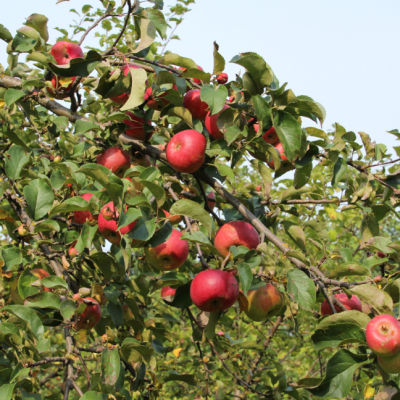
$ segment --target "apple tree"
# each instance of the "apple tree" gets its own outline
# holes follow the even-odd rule
[[[169,43],[193,0],[181,0],[166,10],[161,0],[117,2],[102,0],[100,9],[88,4],[73,12],[80,20],[60,29],[56,43],[49,43],[48,18],[40,14],[30,15],[15,34],[0,24],[0,39],[7,43],[7,65],[0,65],[0,272],[0,400],[220,399],[329,399],[400,398],[399,262],[400,258],[398,199],[400,192],[400,149],[372,142],[368,134],[348,131],[338,123],[331,129],[324,129],[325,108],[308,95],[295,95],[258,53],[241,52],[225,60],[217,43],[210,43],[210,56],[214,60],[212,72],[201,69],[198,61],[167,51]],[[229,59],[239,70],[234,80],[223,71]],[[89,33],[98,39],[98,47],[84,46]],[[398,129],[389,132],[400,139]]]

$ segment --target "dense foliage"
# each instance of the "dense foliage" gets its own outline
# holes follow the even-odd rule
[[[224,73],[225,60],[214,42],[214,70],[203,71],[194,60],[166,51],[192,0],[180,0],[169,10],[163,10],[163,0],[117,2],[102,0],[102,9],[84,5],[71,29],[57,29],[62,35],[56,40],[76,43],[76,55],[61,63],[49,41],[47,17],[33,13],[14,36],[0,24],[0,39],[7,41],[8,66],[0,66],[0,223],[2,230],[0,249],[0,399],[84,399],[233,399],[388,398],[399,398],[398,376],[386,374],[367,345],[365,330],[371,319],[380,314],[398,315],[400,243],[397,234],[400,160],[383,144],[373,143],[367,133],[349,132],[338,123],[330,131],[301,126],[306,119],[323,124],[326,110],[309,96],[295,95],[286,83],[281,84],[270,66],[256,53],[241,53],[230,59],[243,72],[231,81]],[[196,307],[211,290],[206,281],[191,283],[201,272],[221,269],[241,292],[232,294],[233,305],[202,312]],[[189,152],[174,158],[170,141],[193,129],[199,135]],[[240,243],[230,247],[229,234],[221,231],[218,243],[214,239],[219,229],[234,221],[248,221],[239,229]],[[256,294],[268,289],[274,306],[261,313]],[[99,48],[84,48],[86,35],[93,31],[99,39]],[[345,307],[351,296],[361,299],[360,308]],[[199,167],[187,173],[195,154],[200,153]],[[171,243],[159,258],[157,251],[166,243]],[[111,148],[117,158],[106,158]],[[197,104],[189,98],[198,94]]]

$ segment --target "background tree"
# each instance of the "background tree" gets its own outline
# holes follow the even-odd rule
[[[325,108],[308,96],[296,96],[285,84],[281,85],[270,66],[256,53],[241,53],[230,60],[245,70],[232,81],[224,74],[225,60],[214,42],[214,71],[203,71],[196,61],[168,52],[166,47],[192,0],[181,0],[164,15],[162,1],[123,1],[121,5],[103,0],[101,9],[83,6],[71,37],[65,28],[54,46],[48,43],[47,17],[33,13],[14,36],[1,24],[0,38],[8,43],[8,66],[3,66],[0,81],[1,152],[0,219],[1,226],[0,399],[135,399],[223,398],[248,399],[370,398],[377,392],[396,399],[399,371],[400,324],[397,320],[399,296],[398,268],[400,249],[396,234],[400,159],[391,155],[385,145],[373,143],[366,133],[354,134],[337,123],[332,131],[302,127],[303,118],[324,123]],[[83,48],[86,35],[95,29],[100,48]],[[392,340],[382,346],[389,333]],[[68,101],[67,107],[56,100]]]

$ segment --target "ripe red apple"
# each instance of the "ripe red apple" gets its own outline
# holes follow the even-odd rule
[[[212,210],[213,210],[216,204],[216,202],[214,201],[208,200],[208,204],[211,209]],[[216,197],[214,192],[212,190],[208,195],[207,197],[210,198],[210,197],[215,199],[215,197]]]
[[[90,211],[74,211],[74,219],[73,217],[74,222],[79,224],[83,224],[87,221],[93,221],[94,219]],[[90,198],[94,195],[91,193],[85,193],[79,196],[83,198],[83,199],[89,202]]]
[[[133,319],[134,318],[134,314],[133,313],[129,307],[128,304],[124,304],[122,307],[123,316],[123,320],[124,320],[128,321]]]
[[[78,255],[78,250],[77,252],[76,248],[73,247],[69,249],[68,252],[69,256],[72,258]]]
[[[373,281],[376,283],[380,282],[382,281],[382,277],[383,276],[379,275],[375,277],[374,276]]]
[[[378,257],[381,258],[386,258],[387,256],[387,254],[380,251],[378,251],[377,254]]]
[[[184,108],[188,109],[192,115],[194,119],[204,120],[208,112],[209,105],[201,100],[201,93],[199,89],[194,89],[187,92],[183,100],[183,104]]]
[[[18,228],[18,234],[23,237],[24,235],[25,237],[28,233],[28,231],[25,225],[23,224],[21,224]]]
[[[369,322],[366,328],[366,340],[371,351],[380,356],[389,357],[394,355],[400,351],[400,323],[394,316],[383,314],[375,317]]]
[[[285,309],[284,305],[283,296],[281,292],[277,288],[271,284],[267,284],[266,286],[253,291],[249,291],[248,295],[248,299],[249,305],[247,311],[245,311],[246,315],[253,321],[263,321],[272,316],[277,315]]]
[[[87,330],[91,329],[97,325],[101,318],[101,308],[98,302],[94,299],[90,297],[86,297],[84,300],[89,301],[96,304],[90,305],[87,304],[85,309],[82,314],[78,314],[77,319],[76,327],[79,331],[83,329]],[[82,303],[84,299],[79,299],[77,302]]]
[[[106,206],[101,210],[101,214],[106,221],[109,221],[113,219],[114,217],[114,213],[112,209],[111,211],[111,208],[107,206]]]
[[[219,130],[217,123],[217,121],[221,113],[227,109],[230,108],[228,105],[224,105],[223,109],[219,112],[213,115],[210,115],[211,111],[208,112],[205,118],[205,125],[207,130],[211,136],[215,139],[222,139],[224,138],[224,134]]]
[[[272,145],[275,145],[279,140],[279,139],[274,127],[272,127],[263,135],[263,139],[268,143]],[[257,130],[258,132],[258,129]]]
[[[45,270],[40,268],[37,268],[30,271],[32,275],[33,275],[40,279],[40,280],[46,277],[50,276],[50,274],[46,271]],[[51,292],[51,289],[47,288],[44,288],[42,289],[46,292]]]
[[[262,187],[263,186],[259,185],[256,187],[256,191],[261,191]]]
[[[163,210],[164,213],[169,222],[174,225],[174,224],[178,224],[182,221],[182,217],[179,215],[177,215],[171,216],[169,212],[165,210]]]
[[[152,88],[150,87],[146,89],[146,90],[144,98],[145,102],[149,97],[151,99],[146,102],[146,103],[148,107],[157,111],[159,111],[171,102],[166,99],[163,98],[168,94],[166,92],[158,94],[155,98],[153,95]],[[174,90],[178,90],[177,86],[173,83],[172,88]]]
[[[239,287],[237,281],[232,275],[225,271],[219,270],[211,269],[203,271],[196,275],[192,282],[190,290],[190,295],[193,302],[200,310],[209,312],[224,311],[233,305],[237,299],[239,294]]]
[[[109,98],[114,102],[120,105],[124,105],[127,101],[129,99],[130,93],[129,88],[127,88],[127,92],[124,93],[118,96],[113,97]],[[130,69],[139,69],[141,68],[137,66],[132,64],[127,64],[129,65],[125,65],[121,68],[123,73],[125,77],[126,76],[128,75]],[[111,76],[114,72],[114,70],[111,74]]]
[[[349,300],[347,296],[344,292],[340,294],[336,294],[335,297],[349,310],[353,310],[362,311],[362,305],[360,299],[356,296],[354,295],[353,294]],[[321,305],[321,313],[323,316],[328,315],[332,315],[333,313],[327,301],[325,300],[324,300]],[[336,304],[335,308],[338,313],[343,311],[344,310],[340,309]]]
[[[81,48],[78,44],[66,41],[61,41],[53,45],[50,51],[50,53],[56,61],[58,65],[65,65],[69,63],[71,59],[78,58],[83,58],[83,52]]]
[[[254,227],[248,223],[244,221],[232,221],[223,225],[218,231],[215,237],[214,241],[214,245],[223,257],[225,257],[229,254],[229,250],[231,246],[244,246],[250,249],[256,249],[260,243],[260,239],[258,234]]]
[[[81,294],[79,293],[75,293],[72,297],[74,301],[79,301],[81,297]]]
[[[217,82],[220,84],[226,84],[228,81],[228,75],[225,73],[220,73],[216,78]]]
[[[183,233],[173,228],[170,238],[165,242],[155,247],[145,247],[145,255],[149,263],[158,270],[165,271],[175,270],[182,266],[187,259],[189,254],[189,243],[185,240],[180,240]]]
[[[380,356],[378,356],[378,363],[381,368],[386,372],[390,374],[396,374],[400,373],[400,351],[392,356],[388,357]]]
[[[162,300],[164,298],[170,297],[175,295],[176,291],[176,289],[174,289],[169,286],[165,287],[164,286],[161,290],[161,296]]]
[[[122,178],[126,170],[130,168],[131,163],[130,156],[128,152],[117,147],[112,147],[105,150],[97,159],[97,163],[104,166],[110,170],[116,175],[121,178]]]
[[[284,153],[284,149],[282,143],[278,141],[274,146],[275,148],[278,152],[282,161],[288,161],[288,160]],[[272,159],[268,162],[268,166],[273,169],[274,167],[274,162]]]
[[[175,135],[169,142],[167,146],[166,153],[167,159],[170,165],[177,171],[185,173],[192,173],[198,170],[203,164],[205,157],[206,144],[207,144],[205,137],[199,132],[195,130],[184,130]]]
[[[137,222],[135,221],[117,231],[118,223],[116,220],[107,221],[101,212],[98,219],[99,230],[103,237],[116,246],[120,246],[121,236],[129,232],[133,229]],[[104,206],[103,209],[108,207],[118,220],[119,215],[114,206],[113,202],[110,202]]]
[[[130,129],[127,129],[125,132],[126,135],[139,140],[145,140],[146,135],[145,128],[146,125],[150,127],[151,126],[149,122],[150,121],[145,121],[144,118],[139,117],[134,114],[133,113],[128,111],[126,114],[131,118],[129,119],[123,120],[124,123],[129,126]],[[148,137],[149,140],[153,134],[153,132],[151,132]]]

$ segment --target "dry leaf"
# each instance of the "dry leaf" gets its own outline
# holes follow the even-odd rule
[[[239,295],[237,300],[239,304],[240,308],[240,312],[245,311],[248,309],[249,303],[247,298],[244,294],[243,292],[239,292]]]
[[[65,255],[62,255],[61,260],[62,260],[62,264],[64,269],[68,269],[70,266],[69,262],[67,260]]]
[[[174,356],[177,358],[179,357],[181,352],[183,349],[181,348],[176,348],[178,349],[174,349],[173,352]]]
[[[197,321],[201,328],[203,328],[208,325],[210,313],[209,312],[201,311],[197,316]]]

